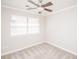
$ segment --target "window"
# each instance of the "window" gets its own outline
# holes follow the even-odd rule
[[[11,15],[11,34],[12,36],[17,35],[29,34],[33,34],[41,32],[40,31],[39,19],[37,18],[32,17],[28,16],[30,17],[20,16],[13,15],[12,17]]]
[[[39,19],[37,18],[32,17],[28,17],[28,32],[29,34],[38,33],[40,32],[40,28],[39,25],[40,27],[39,23]]]
[[[11,35],[17,35],[26,34],[26,33],[27,27],[26,29],[27,25],[27,22],[26,17],[21,16],[17,16],[13,15],[11,18]]]

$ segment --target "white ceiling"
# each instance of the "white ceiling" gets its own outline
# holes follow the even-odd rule
[[[37,7],[32,4],[28,2],[26,1],[28,0],[2,0],[2,7],[4,5],[9,7],[21,9],[25,10],[30,13],[37,14],[38,14],[39,9],[37,10],[38,9],[34,10],[30,10],[30,11],[25,9],[28,9],[24,6],[26,5],[30,5],[30,7]],[[52,1],[54,5],[49,7],[46,7],[52,9],[54,11],[52,13],[56,11],[60,10],[64,8],[66,8],[73,5],[76,5],[76,0],[43,0],[43,3],[47,3],[48,1]],[[45,15],[50,14],[50,12],[45,11],[44,10],[42,14]],[[36,3],[38,3],[38,0],[31,0],[34,1]]]

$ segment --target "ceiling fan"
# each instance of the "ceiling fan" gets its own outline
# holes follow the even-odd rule
[[[47,8],[45,8],[54,4],[51,2],[45,3],[47,4],[42,4],[43,0],[39,0],[39,3],[38,4],[32,1],[33,0],[28,0],[28,2],[36,6],[36,7],[33,8],[28,5],[24,6],[29,8],[27,8],[27,10],[31,10],[35,9],[40,8],[46,11],[51,12],[52,12],[52,10]],[[43,12],[40,11],[37,13],[41,14]]]

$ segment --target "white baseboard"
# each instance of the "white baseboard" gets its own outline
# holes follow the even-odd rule
[[[71,51],[60,46],[50,42],[46,42],[49,44],[58,48],[63,50],[64,51],[68,52],[69,53],[77,56],[77,53]]]
[[[45,43],[49,44],[58,48],[63,50],[64,51],[65,51],[72,54],[77,56],[77,53],[70,51],[57,45],[50,42],[43,41],[45,42],[38,42],[34,44],[30,45],[27,47],[22,48],[11,51],[1,54],[1,56],[3,56],[9,54],[20,51],[24,49],[30,48],[30,47],[34,46]]]
[[[30,48],[30,47],[38,45],[43,43],[45,42],[37,42],[37,43],[29,45],[26,47],[25,47],[18,49],[11,51],[4,53],[1,54],[1,56],[3,56],[9,54],[20,51],[24,49]]]

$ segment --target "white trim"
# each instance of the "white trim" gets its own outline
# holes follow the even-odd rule
[[[26,10],[18,8],[12,7],[5,5],[0,6],[6,8],[7,8],[20,11],[27,12],[28,13]]]
[[[1,54],[1,56],[3,56],[9,54],[20,51],[24,49],[30,48],[30,47],[38,45],[43,43],[45,42],[37,42],[37,43],[29,45],[29,46],[18,49],[11,51],[6,52]]]
[[[53,15],[57,13],[64,12],[62,11],[68,10],[72,8],[77,7],[76,3],[75,5],[72,5],[68,7],[66,7],[62,9],[56,11],[52,11],[54,12],[47,14],[49,15],[42,15],[36,14],[39,16],[48,16]],[[13,9],[15,10],[27,12],[28,14],[32,14],[23,9],[12,7],[5,5],[0,6],[3,7]],[[36,15],[35,13],[34,15]]]
[[[62,47],[51,42],[46,42],[49,44],[58,48],[63,50],[64,51],[68,52],[69,53],[77,56],[77,53],[71,51]]]
[[[23,47],[25,48],[18,49],[4,53],[0,56],[2,56],[16,52],[21,51],[21,50],[29,48],[37,45],[45,43],[50,44],[50,45],[58,48],[69,53],[77,56],[77,53],[70,51],[64,48],[59,46],[59,45],[54,44],[50,42],[45,42],[47,41],[43,42],[45,41],[41,42],[40,42],[27,46],[29,47]]]
[[[71,5],[73,6],[66,7],[62,9],[55,11],[52,13],[46,16],[50,16],[58,13],[63,12],[70,9],[77,7],[77,5]]]
[[[60,12],[71,9],[72,8],[77,7],[77,5],[73,5],[71,6],[70,6],[66,8],[61,9],[55,12],[56,13]]]
[[[9,6],[5,5],[0,6],[6,8],[8,8],[14,10],[25,12],[32,15],[43,16],[43,15],[36,14],[32,13],[29,13],[27,10],[19,8]]]

